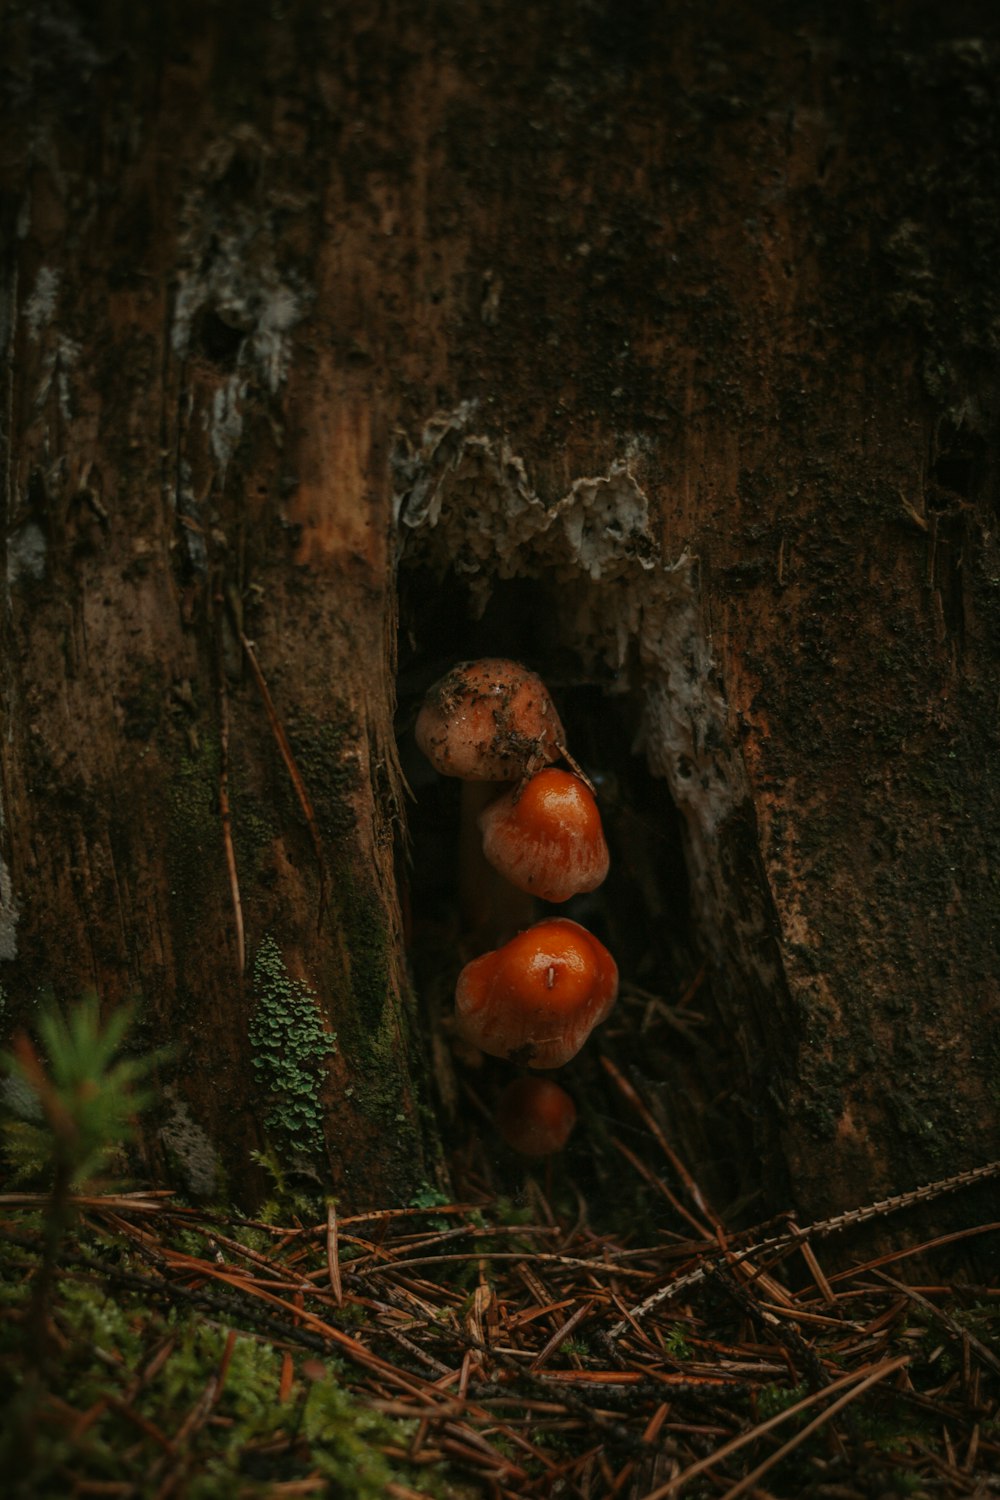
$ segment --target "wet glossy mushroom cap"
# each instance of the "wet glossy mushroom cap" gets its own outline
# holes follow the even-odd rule
[[[490,658],[460,663],[429,689],[415,724],[416,743],[440,773],[468,780],[517,781],[535,766],[557,759],[564,736],[563,726],[542,679],[522,665],[506,659]]]
[[[485,808],[479,818],[485,856],[498,871],[520,889],[551,902],[562,902],[579,893],[592,891],[602,883],[608,872],[609,856],[596,801],[582,779],[568,772],[548,767],[530,778],[527,782],[505,793]]]
[[[577,1054],[593,1028],[608,1016],[617,998],[618,976],[615,960],[601,943],[577,923],[559,917],[533,925],[500,948],[471,961],[461,972],[456,989],[456,1015],[463,1038],[484,1052],[535,1068],[557,1068]]]
[[[545,1156],[564,1148],[576,1122],[577,1113],[573,1100],[561,1086],[546,1078],[524,1077],[515,1080],[505,1088],[498,1102],[495,1119],[500,1136],[511,1148],[526,1156]]]

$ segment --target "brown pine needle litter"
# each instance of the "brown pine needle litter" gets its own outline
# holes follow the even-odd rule
[[[675,1496],[814,1496],[840,1500],[886,1495],[986,1497],[1000,1493],[1000,1286],[928,1283],[943,1247],[965,1240],[987,1248],[980,1260],[1000,1273],[1000,1222],[974,1223],[918,1244],[903,1242],[848,1269],[824,1267],[820,1243],[839,1230],[882,1219],[880,1245],[890,1244],[893,1214],[1000,1175],[997,1162],[804,1228],[785,1220],[729,1234],[628,1084],[626,1094],[648,1128],[644,1164],[668,1160],[664,1200],[687,1199],[675,1222],[695,1231],[638,1247],[589,1229],[585,1210],[563,1220],[535,1182],[527,1200],[544,1206],[534,1223],[513,1223],[501,1200],[339,1214],[331,1202],[318,1222],[267,1223],[188,1205],[163,1189],[75,1197],[75,1225],[62,1241],[47,1350],[25,1351],[16,1336],[45,1235],[45,1194],[0,1194],[8,1331],[0,1363],[29,1465],[47,1443],[56,1445],[46,1482],[24,1494],[153,1496],[415,1495],[657,1500]],[[366,1439],[387,1467],[376,1484],[353,1459],[357,1483],[334,1479],[324,1428],[306,1416],[324,1384],[374,1424]],[[239,1347],[249,1345],[263,1368],[275,1414],[243,1444],[232,1475],[212,1479],[241,1416]],[[126,1314],[130,1348],[68,1316],[85,1294]],[[75,1405],[69,1372],[88,1356],[103,1392]],[[193,1325],[216,1336],[214,1358],[191,1376]],[[907,1259],[920,1270],[920,1286],[901,1280]]]

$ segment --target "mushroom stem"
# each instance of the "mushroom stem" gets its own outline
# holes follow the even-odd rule
[[[532,897],[516,888],[495,870],[484,855],[478,821],[480,813],[508,784],[500,782],[463,781],[461,785],[461,803],[458,860],[460,908],[466,946],[472,957],[491,950],[534,921],[536,908]]]

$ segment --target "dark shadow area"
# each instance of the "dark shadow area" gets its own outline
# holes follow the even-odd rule
[[[557,1197],[574,1196],[593,1222],[634,1222],[637,1228],[691,1232],[656,1181],[666,1161],[636,1167],[628,1154],[648,1150],[648,1132],[612,1071],[653,1096],[662,1127],[694,1173],[726,1206],[740,1197],[740,1167],[724,1147],[727,1129],[720,1106],[718,1032],[708,979],[693,927],[681,819],[665,782],[652,776],[638,745],[640,709],[638,693],[604,690],[561,634],[559,600],[544,579],[499,581],[479,618],[474,618],[468,585],[453,572],[440,579],[428,569],[401,570],[397,725],[402,766],[414,798],[409,815],[411,861],[403,879],[411,966],[422,1017],[429,1030],[436,1082],[456,1190],[510,1195],[516,1202],[541,1173]],[[600,889],[555,906],[537,900],[527,922],[563,915],[582,924],[608,947],[619,965],[621,988],[617,1008],[572,1061],[552,1075],[574,1097],[580,1120],[568,1147],[548,1164],[524,1160],[502,1144],[492,1123],[498,1095],[518,1071],[509,1063],[470,1053],[452,1029],[454,983],[463,964],[476,955],[462,922],[458,864],[461,782],[437,775],[416,747],[412,728],[425,693],[457,660],[508,655],[538,672],[547,683],[565,726],[569,748],[595,786],[611,857],[611,871]]]

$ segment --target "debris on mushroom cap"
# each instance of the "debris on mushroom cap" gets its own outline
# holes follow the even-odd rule
[[[617,965],[608,950],[580,925],[562,917],[537,923],[498,949],[473,960],[460,973],[456,989],[456,1016],[462,1037],[486,1053],[538,1068],[557,1068],[577,1054],[594,1027],[605,1019],[615,1004],[618,984]]]
[[[499,658],[489,658],[460,663],[429,689],[417,719],[415,732],[418,746],[440,773],[464,779],[506,781],[520,779],[532,766],[557,759],[565,732],[547,689],[539,677],[519,663]]]
[[[506,1086],[497,1104],[496,1123],[501,1137],[513,1149],[526,1156],[542,1156],[563,1149],[576,1123],[577,1113],[573,1100],[561,1086],[547,1078],[521,1077]]]
[[[576,775],[550,767],[531,777],[524,785],[508,791],[487,806],[479,816],[484,855],[495,868],[520,889],[552,902],[562,902],[579,893],[592,891],[602,883],[608,873],[609,855],[596,802],[588,787]]]

